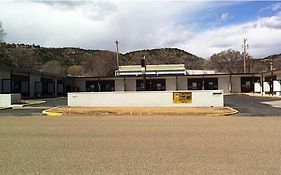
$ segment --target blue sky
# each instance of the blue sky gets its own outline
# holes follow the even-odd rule
[[[271,10],[265,10],[266,7],[270,7],[277,2],[261,1],[257,1],[255,2],[251,1],[249,2],[235,2],[237,3],[229,2],[223,2],[223,5],[214,7],[215,8],[206,9],[206,14],[204,13],[198,12],[199,14],[195,17],[195,21],[196,20],[200,19],[200,25],[197,27],[203,30],[205,29],[203,28],[217,27],[236,24],[239,24],[255,20],[262,17],[271,16],[275,14],[275,12]],[[214,2],[214,6],[215,5],[221,2]],[[211,25],[215,23],[217,25]]]
[[[281,53],[281,2],[275,1],[214,1],[152,1],[47,1],[0,1],[0,19],[3,23],[4,28],[7,34],[5,41],[11,43],[20,43],[35,44],[47,47],[77,47],[91,49],[114,50],[114,41],[118,39],[120,42],[120,48],[121,52],[126,52],[134,50],[167,47],[176,47],[205,58],[209,58],[213,54],[230,48],[241,51],[241,46],[243,38],[248,38],[249,50],[249,54],[255,58],[261,58],[272,54]]]

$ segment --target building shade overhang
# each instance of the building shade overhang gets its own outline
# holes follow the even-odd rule
[[[119,65],[119,69],[115,72],[115,76],[138,76],[143,75],[143,74],[156,76],[161,75],[186,75],[186,70],[184,64],[171,64],[167,65],[147,65],[144,73],[144,68],[141,67],[141,65],[120,66]]]

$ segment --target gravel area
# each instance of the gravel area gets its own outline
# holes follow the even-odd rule
[[[257,117],[212,117],[164,116],[137,117],[95,116],[71,116],[55,118],[48,117],[29,116],[25,117],[0,117],[0,174],[129,174],[238,174],[280,174],[281,170],[281,124],[281,118],[269,117],[265,118]]]

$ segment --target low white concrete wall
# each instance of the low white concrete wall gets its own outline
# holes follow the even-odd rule
[[[266,92],[270,92],[270,86],[268,82],[263,82],[263,89],[264,87],[263,91]]]
[[[153,92],[149,91],[145,92],[88,92],[68,93],[68,106],[77,107],[212,107],[210,106],[217,107],[224,107],[223,94],[223,90],[206,90],[204,91],[161,91]],[[173,92],[192,92],[192,101],[189,103],[173,103]]]
[[[257,82],[255,83],[254,84],[254,92],[257,93],[261,93],[262,92],[262,88],[261,83]]]
[[[273,82],[273,91],[277,94],[275,95],[280,96],[281,94],[281,81],[280,80],[276,80],[274,81]]]
[[[21,94],[0,94],[0,107],[8,107],[12,105],[13,104],[20,102],[21,98]]]

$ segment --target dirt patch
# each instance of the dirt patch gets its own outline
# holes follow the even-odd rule
[[[57,113],[61,113],[64,115],[145,115],[160,115],[158,114],[165,115],[179,115],[200,116],[226,116],[231,115],[236,113],[237,112],[233,109],[228,107],[218,108],[211,107],[209,108],[143,108],[139,107],[121,108],[106,107],[102,108],[79,107],[59,107],[57,108],[53,108],[48,110],[48,112]]]

